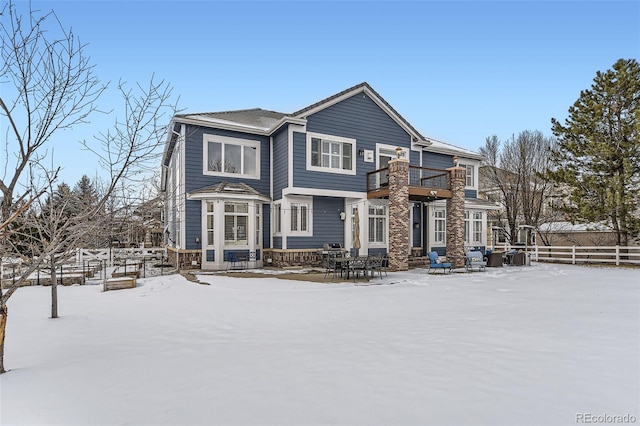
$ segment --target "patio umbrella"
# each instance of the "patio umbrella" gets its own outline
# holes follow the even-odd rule
[[[359,255],[359,250],[361,246],[360,237],[360,223],[359,212],[357,208],[356,207],[354,214],[354,234],[353,247],[355,250],[356,257],[357,256]]]

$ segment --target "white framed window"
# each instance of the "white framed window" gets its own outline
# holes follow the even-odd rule
[[[253,179],[259,179],[260,175],[260,142],[255,140],[240,139],[214,135],[205,134],[203,137],[203,174],[208,175],[235,177],[239,177]]]
[[[461,164],[459,165],[466,168],[466,175],[465,186],[467,187],[474,188],[475,186],[475,166],[470,164]]]
[[[277,203],[273,205],[272,213],[273,229],[274,234],[280,234],[282,231],[282,207],[281,203]]]
[[[483,240],[483,213],[480,211],[473,211],[472,214],[473,236],[473,243],[477,245],[478,244],[482,244]]]
[[[289,204],[288,205],[288,212],[289,222],[288,224],[291,235],[311,235],[312,231],[312,197],[302,196],[298,196],[294,197],[288,197]]]
[[[215,246],[215,218],[214,211],[215,203],[211,201],[207,201],[206,204],[206,246]]]
[[[471,244],[470,231],[471,226],[470,225],[470,213],[469,211],[465,211],[465,244],[469,245]]]
[[[355,159],[356,139],[307,132],[307,169],[309,170],[354,175],[356,174]]]
[[[434,239],[435,243],[439,243],[446,244],[446,213],[444,209],[435,209],[434,212],[434,219],[435,217],[434,226]]]
[[[224,227],[225,245],[248,245],[248,203],[230,202],[224,202]]]
[[[261,241],[261,206],[260,204],[256,202],[255,207],[255,245],[257,246],[261,246],[262,242]]]
[[[368,223],[369,221],[368,237],[369,243],[378,244],[385,244],[387,240],[387,208],[383,205],[370,205],[368,211]]]

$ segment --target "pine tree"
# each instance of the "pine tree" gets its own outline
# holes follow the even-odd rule
[[[613,65],[613,69],[603,72],[598,71],[590,89],[582,91],[578,99],[569,109],[569,115],[564,125],[552,118],[552,130],[558,139],[558,147],[553,151],[551,167],[548,176],[561,186],[570,189],[570,196],[564,208],[573,222],[601,222],[610,226],[617,235],[618,245],[627,245],[628,237],[640,231],[640,218],[638,214],[640,183],[640,143],[638,137],[640,130],[640,67],[636,59],[620,59]]]

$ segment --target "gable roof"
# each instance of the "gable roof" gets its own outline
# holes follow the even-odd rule
[[[298,118],[305,118],[328,107],[340,102],[345,99],[360,93],[365,93],[398,124],[413,137],[413,142],[418,142],[429,143],[428,139],[423,136],[383,98],[366,82],[363,82],[313,104],[291,114],[291,116]]]

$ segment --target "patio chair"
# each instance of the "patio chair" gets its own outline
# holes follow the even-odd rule
[[[369,268],[368,268],[371,273],[371,278],[375,277],[376,271],[379,275],[380,279],[382,279],[383,261],[383,257],[382,255],[379,255],[375,256],[370,256],[368,259],[369,264]],[[385,269],[385,276],[386,274],[386,267]]]
[[[434,251],[430,252],[429,253],[430,265],[428,273],[431,273],[432,269],[435,272],[440,269],[443,271],[443,274],[446,274],[447,269],[451,273],[452,264],[449,262],[442,262],[439,257],[438,253]]]
[[[478,251],[468,251],[465,255],[465,269],[468,271],[475,271],[473,270],[481,271],[485,271],[485,267],[487,266],[487,261],[483,257],[482,252]]]

